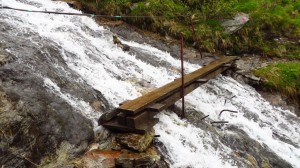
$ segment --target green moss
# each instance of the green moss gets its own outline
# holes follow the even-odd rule
[[[254,74],[265,79],[267,86],[269,86],[277,89],[287,93],[291,95],[295,95],[300,94],[300,62],[282,62],[282,63],[267,65],[269,66],[254,71]]]

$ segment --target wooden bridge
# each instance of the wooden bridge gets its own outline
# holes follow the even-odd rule
[[[182,78],[179,78],[169,83],[146,94],[133,100],[121,103],[119,107],[112,112],[103,114],[99,119],[99,123],[110,130],[119,131],[139,133],[142,134],[153,127],[159,120],[154,116],[172,105],[177,101],[181,99]],[[223,57],[191,73],[184,76],[184,95],[187,95],[201,85],[205,83],[210,79],[215,77],[232,66],[237,57],[229,56],[231,57]]]

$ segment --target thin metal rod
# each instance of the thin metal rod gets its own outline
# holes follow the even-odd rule
[[[182,106],[182,116],[180,117],[185,118],[185,108],[184,93],[184,56],[183,58],[184,52],[183,53],[184,49],[184,46],[183,48],[184,42],[183,43],[184,38],[182,32],[181,35],[181,73],[182,79],[181,77],[182,81],[181,90]]]
[[[230,122],[227,121],[215,121],[211,122],[211,124],[225,124]]]
[[[225,109],[223,110],[219,113],[219,115],[220,117],[222,113],[227,111],[228,112],[234,113],[238,113],[238,111],[230,110]]]
[[[209,117],[209,115],[207,115],[202,118],[200,119],[202,120],[207,119],[205,118]]]

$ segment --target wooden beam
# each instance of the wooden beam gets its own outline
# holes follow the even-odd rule
[[[149,106],[175,93],[180,89],[181,83],[181,78],[179,78],[174,81],[159,88],[140,97],[128,102],[126,102],[118,108],[118,111],[133,115],[143,110]],[[207,80],[206,76],[223,66],[223,65],[231,62],[237,59],[237,57],[222,57],[222,58],[218,60],[213,62],[210,64],[191,73],[185,76],[185,79],[184,86],[186,86],[194,82],[200,78],[204,78],[204,76]]]

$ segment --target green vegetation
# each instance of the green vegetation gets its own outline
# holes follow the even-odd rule
[[[178,38],[182,32],[187,43],[196,45],[195,47],[208,52],[218,52],[235,54],[252,53],[270,57],[281,57],[293,60],[300,60],[300,49],[299,45],[300,37],[300,1],[290,0],[77,0],[91,9],[95,9],[98,13],[109,15],[150,16],[152,18],[141,18],[137,17],[129,18],[121,18],[127,22],[133,24],[141,28]],[[282,63],[269,65],[268,67],[255,71],[255,74],[267,80],[267,85],[293,95],[300,92],[300,69],[300,62],[294,63]],[[243,28],[232,34],[226,34],[221,23],[232,18],[242,12],[250,15],[250,21],[244,25]]]
[[[295,96],[300,95],[300,62],[284,62],[286,63],[271,64],[264,68],[259,69],[254,71],[254,74],[260,76],[264,79],[266,80],[266,85],[279,90],[290,95]]]
[[[167,34],[178,38],[181,31],[184,34],[186,41],[191,44],[195,42],[197,48],[211,52],[220,51],[224,53],[229,52],[233,54],[250,53],[255,53],[267,56],[271,56],[286,57],[292,59],[300,59],[299,39],[300,35],[300,2],[293,0],[200,0],[77,0],[86,5],[97,7],[98,11],[103,14],[116,15],[129,15],[134,16],[138,15],[155,16],[161,16],[163,17],[141,18],[132,18],[128,19],[124,18],[125,21],[136,25],[141,28],[146,29],[163,34]],[[231,35],[224,33],[224,28],[220,25],[224,21],[230,19],[240,12],[246,13],[250,15],[250,21],[244,25],[242,29]],[[284,40],[273,40],[280,38]],[[192,29],[194,26],[195,32]]]

